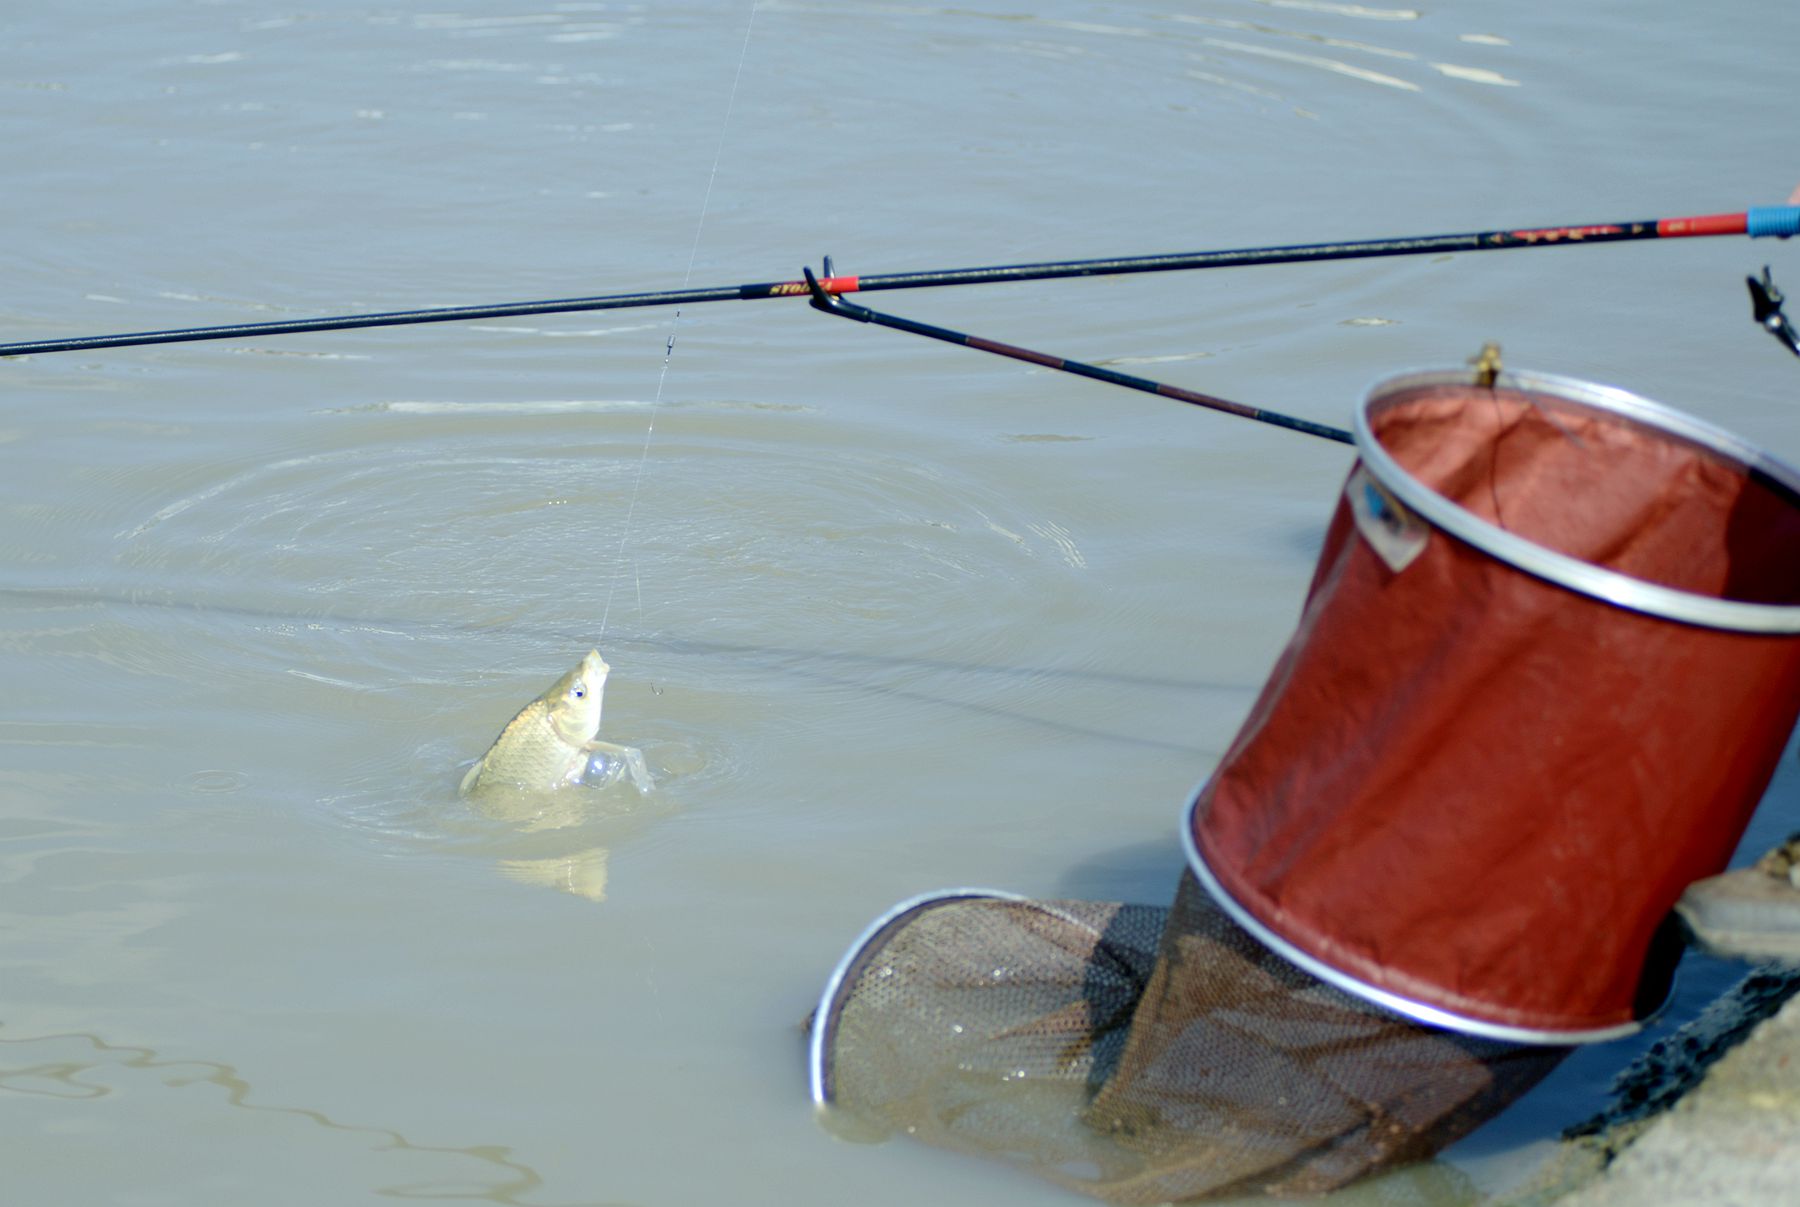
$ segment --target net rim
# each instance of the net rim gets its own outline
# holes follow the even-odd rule
[[[1583,595],[1633,611],[1710,628],[1757,634],[1800,634],[1800,605],[1764,604],[1718,598],[1656,584],[1558,552],[1479,518],[1416,478],[1382,447],[1371,426],[1371,412],[1401,393],[1426,387],[1477,384],[1469,369],[1416,371],[1384,379],[1372,385],[1354,414],[1353,432],[1358,454],[1371,473],[1408,508],[1452,536],[1520,570]],[[1751,475],[1762,474],[1800,495],[1800,471],[1733,433],[1671,407],[1624,390],[1564,376],[1526,371],[1505,371],[1496,378],[1495,387],[1549,395],[1591,409],[1608,412],[1698,446],[1731,461]]]
[[[808,1040],[808,1069],[809,1093],[816,1109],[832,1106],[833,1091],[829,1058],[837,1021],[841,1012],[845,987],[866,951],[886,934],[926,907],[958,900],[993,900],[1022,902],[1028,900],[1024,896],[1003,890],[963,887],[923,893],[897,903],[881,914],[860,932],[833,968],[820,995]]]

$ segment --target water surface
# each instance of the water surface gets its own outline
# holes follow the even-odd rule
[[[272,1203],[471,1197],[513,1203],[1042,1204],[1060,1192],[918,1146],[841,1144],[809,1117],[796,1024],[844,944],[891,902],[945,884],[1165,904],[1178,874],[1177,813],[1229,741],[1292,625],[1347,458],[1338,446],[817,315],[798,302],[756,302],[42,356],[0,364],[0,984],[0,1092],[11,1196],[21,1202]],[[41,6],[1,18],[0,113],[11,169],[0,212],[14,250],[2,315],[10,339],[789,278],[830,253],[841,272],[873,272],[1706,213],[1780,201],[1800,175],[1761,131],[1788,102],[1800,17],[1670,4],[1392,7],[1216,0],[1175,8],[1065,0],[1031,6],[706,2],[489,6],[237,2]],[[1800,273],[1789,247],[1700,240],[879,295],[885,308],[1343,426],[1369,383],[1408,368],[1455,365],[1495,338],[1513,363],[1640,390],[1800,458],[1799,365],[1749,322],[1742,276]],[[663,784],[652,798],[609,793],[580,827],[531,835],[469,811],[454,785],[510,713],[597,642],[612,664],[606,736],[643,746]],[[1590,1050],[1436,1169],[1372,1194],[1456,1201],[1519,1176],[1536,1145],[1579,1116],[1642,1041]],[[502,866],[606,849],[603,902],[520,882]],[[1664,1028],[1692,1016],[1733,970],[1691,960]],[[1793,826],[1797,784],[1775,787],[1749,844]]]

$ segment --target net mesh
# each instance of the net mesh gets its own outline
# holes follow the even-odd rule
[[[1565,1049],[1520,1046],[1450,1033],[1409,1022],[1326,985],[1271,953],[1225,916],[1189,873],[1170,909],[1085,902],[960,899],[929,903],[880,933],[852,960],[829,1009],[826,1053],[832,1106],[876,1127],[953,1149],[1002,1158],[1070,1188],[1125,1205],[1246,1193],[1320,1193],[1382,1169],[1426,1158],[1502,1109],[1554,1067]]]

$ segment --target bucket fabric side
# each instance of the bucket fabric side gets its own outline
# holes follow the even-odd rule
[[[1334,515],[1300,624],[1232,747],[1189,811],[1192,850],[1202,873],[1239,917],[1352,991],[1476,1033],[1549,1043],[1609,1038],[1637,1025],[1652,942],[1686,884],[1723,868],[1770,777],[1800,708],[1800,641],[1790,635],[1728,631],[1627,609],[1525,571],[1439,529],[1398,573],[1361,536],[1347,500]],[[1380,439],[1412,457],[1409,467],[1463,502],[1531,533],[1623,573],[1652,574],[1682,592],[1741,590],[1760,603],[1794,603],[1796,561],[1770,566],[1777,554],[1800,552],[1800,513],[1754,474],[1687,440],[1642,439],[1620,469],[1631,481],[1609,487],[1605,470],[1623,424],[1525,401],[1493,423],[1486,392],[1467,385],[1460,405],[1440,391],[1380,413]],[[1568,494],[1552,507],[1535,500],[1548,483]]]

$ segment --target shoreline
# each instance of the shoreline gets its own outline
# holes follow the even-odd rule
[[[1500,1200],[1512,1207],[1634,1207],[1647,1203],[1705,1203],[1719,1207],[1759,1206],[1791,1199],[1800,1183],[1800,967],[1768,963],[1755,968],[1718,1002],[1623,1071],[1614,1086],[1615,1103],[1597,1116],[1566,1131],[1559,1150],[1526,1192]]]

